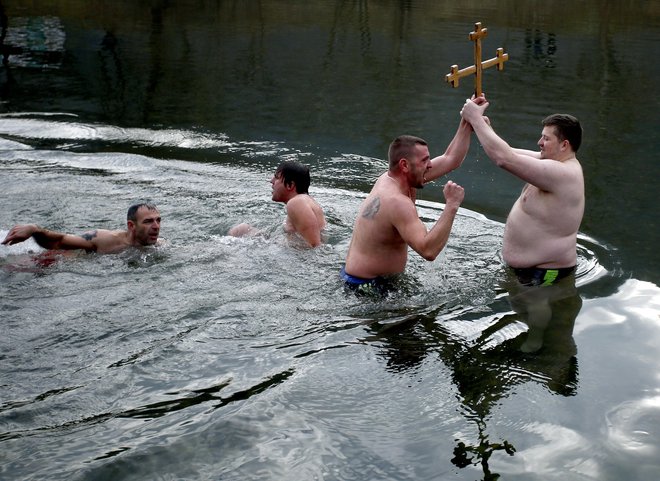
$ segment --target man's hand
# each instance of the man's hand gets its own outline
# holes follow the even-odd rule
[[[24,241],[31,237],[31,236],[40,229],[36,224],[25,224],[23,225],[17,225],[12,228],[2,242],[3,245],[11,245],[19,243]]]
[[[443,189],[443,193],[446,201],[446,206],[452,206],[458,208],[462,202],[464,198],[464,189],[459,185],[449,180],[445,185]]]
[[[484,95],[475,98],[474,95],[471,99],[467,99],[461,111],[461,117],[465,120],[471,124],[480,117],[483,116],[485,111],[489,105],[489,103],[486,99]]]

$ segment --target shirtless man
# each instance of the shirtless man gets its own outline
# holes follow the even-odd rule
[[[279,165],[270,181],[272,185],[272,200],[286,204],[287,215],[283,229],[289,234],[299,234],[312,247],[316,247],[322,244],[322,232],[326,224],[324,213],[320,205],[309,195],[310,175],[308,167],[297,162],[285,161]],[[228,235],[237,236],[255,235],[259,231],[248,224],[243,223],[231,228]]]
[[[359,290],[372,286],[379,290],[379,286],[387,283],[386,276],[402,273],[406,265],[409,246],[426,260],[433,261],[446,245],[457,211],[464,198],[464,189],[450,180],[444,187],[443,192],[446,202],[445,208],[434,226],[429,231],[418,216],[415,205],[416,191],[427,183],[459,167],[463,161],[468,151],[472,129],[466,121],[461,120],[457,132],[443,154],[431,160],[427,143],[418,137],[404,135],[396,138],[390,145],[388,153],[389,169],[378,178],[367,198],[363,202],[358,213],[344,266],[340,275],[348,287]]]
[[[461,112],[462,117],[470,123],[486,153],[495,164],[526,182],[521,194],[509,213],[505,227],[502,252],[504,261],[511,267],[523,285],[549,285],[569,275],[575,270],[577,262],[577,234],[583,215],[585,202],[583,172],[576,155],[581,143],[582,129],[579,122],[575,117],[565,114],[553,114],[542,121],[543,127],[539,142],[540,152],[512,148],[494,132],[488,120],[483,114],[489,103],[485,101],[478,103],[467,100]]]
[[[88,232],[80,236],[61,233],[45,229],[33,224],[16,225],[9,232],[1,244],[13,245],[24,241],[31,237],[43,248],[54,250],[74,250],[78,249],[105,254],[119,252],[131,246],[136,247],[155,245],[159,242],[159,234],[161,219],[158,209],[152,204],[141,203],[129,207],[127,215],[127,230],[96,230]]]

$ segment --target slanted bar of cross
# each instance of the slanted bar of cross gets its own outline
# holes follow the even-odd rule
[[[481,62],[481,56],[482,52],[481,47],[481,39],[487,36],[487,28],[482,28],[480,22],[476,22],[474,31],[470,33],[469,39],[475,42],[474,55],[474,65],[459,70],[457,65],[451,65],[450,73],[445,76],[445,80],[449,83],[451,83],[454,88],[458,87],[460,78],[470,75],[475,74],[475,95],[478,96],[482,94],[482,72],[483,70],[496,65],[498,70],[503,70],[503,63],[508,60],[509,56],[504,52],[502,48],[497,48],[497,56],[491,59]]]

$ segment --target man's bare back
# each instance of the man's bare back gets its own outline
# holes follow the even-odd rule
[[[407,261],[408,246],[392,223],[391,217],[397,209],[397,203],[410,204],[413,210],[415,208],[409,196],[403,194],[395,180],[389,177],[388,173],[384,173],[377,180],[370,194],[361,205],[354,227],[354,231],[346,261],[346,271],[357,277],[370,278],[403,272]]]
[[[316,200],[307,194],[298,194],[293,197],[286,203],[287,217],[285,223],[285,231],[290,234],[299,234],[312,246],[320,245],[322,241],[322,233],[326,225],[325,217],[322,209]]]

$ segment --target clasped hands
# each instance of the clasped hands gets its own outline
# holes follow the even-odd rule
[[[483,117],[486,123],[490,125],[490,120],[483,114],[489,105],[489,103],[486,99],[485,94],[482,93],[479,97],[472,96],[471,98],[466,100],[460,112],[462,119],[471,124],[475,121],[479,119],[479,117]]]

